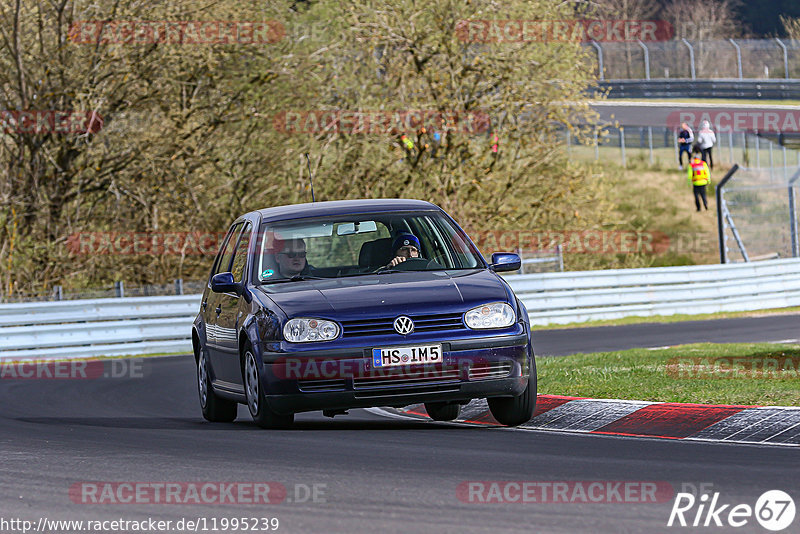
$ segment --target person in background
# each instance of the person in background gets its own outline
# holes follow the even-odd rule
[[[709,121],[705,120],[703,122],[697,138],[697,143],[702,151],[702,160],[708,164],[710,170],[713,170],[712,148],[716,142],[716,137],[714,132],[711,128]]]
[[[706,210],[708,210],[706,187],[710,181],[710,172],[707,164],[700,157],[701,149],[697,145],[693,149],[694,158],[690,162],[688,170],[688,179],[692,185],[697,212],[701,211],[700,204],[700,198]]]
[[[687,161],[691,161],[691,155],[692,145],[694,141],[694,136],[693,132],[686,122],[682,122],[681,125],[681,129],[678,135],[678,151],[679,169],[683,170],[682,159],[682,155],[685,151],[687,154]]]

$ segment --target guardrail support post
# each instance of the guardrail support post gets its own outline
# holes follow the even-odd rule
[[[53,295],[55,301],[59,301],[63,300],[63,289],[61,285],[57,285],[52,289],[54,290]]]
[[[124,296],[124,285],[123,281],[119,281],[115,282],[115,289],[116,297],[121,298],[125,297]]]
[[[738,164],[734,164],[715,189],[716,203],[718,223],[718,231],[720,255],[720,263],[724,264],[727,263],[727,254],[725,249],[724,234],[724,226],[722,200],[723,189],[725,185],[738,169],[739,168]]]
[[[560,272],[564,272],[564,268],[563,253],[561,244],[557,244],[556,247],[559,263],[559,268]]]
[[[689,50],[690,58],[690,63],[691,77],[694,81],[696,79],[696,75],[695,60],[694,51],[692,46],[686,38],[682,38],[682,40]]]
[[[738,78],[743,80],[741,51],[740,47],[733,39],[729,39],[729,40],[736,50],[737,56]]]
[[[625,144],[624,127],[620,126],[619,130],[620,142],[622,162],[623,167],[626,167],[626,159]]]
[[[176,279],[175,282],[175,287],[176,295],[184,295],[183,280],[182,278],[180,279]]]
[[[730,163],[734,163],[733,133],[732,128],[728,133],[729,141],[729,145]]]

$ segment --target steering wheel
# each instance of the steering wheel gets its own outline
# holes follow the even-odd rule
[[[409,258],[392,267],[385,266],[378,268],[375,272],[380,272],[388,270],[405,271],[415,271],[424,270],[430,262],[430,260],[423,258]]]

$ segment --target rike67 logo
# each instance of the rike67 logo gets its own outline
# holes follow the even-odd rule
[[[681,492],[677,494],[666,526],[697,527],[708,527],[712,526],[740,528],[751,523],[753,518],[762,527],[771,531],[782,531],[791,525],[795,517],[796,509],[792,497],[782,490],[770,490],[763,493],[756,501],[754,506],[743,503],[738,504],[724,503],[720,500],[720,492],[715,492],[711,495],[704,493],[697,498],[694,494]]]

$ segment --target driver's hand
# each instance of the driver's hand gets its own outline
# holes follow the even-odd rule
[[[406,258],[402,256],[398,256],[398,257],[393,258],[387,266],[387,268],[391,268],[407,260],[406,259]]]

